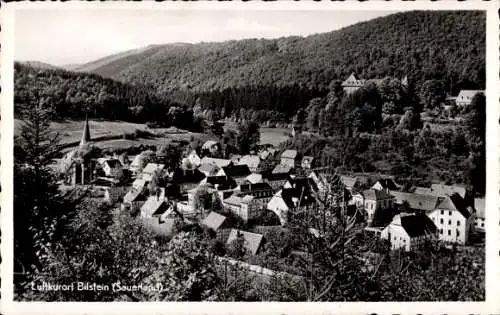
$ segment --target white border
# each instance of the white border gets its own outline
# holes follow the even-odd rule
[[[159,313],[178,314],[216,314],[227,313],[250,314],[256,313],[269,314],[317,314],[396,313],[405,314],[420,313],[424,314],[433,313],[461,314],[474,313],[500,313],[500,304],[498,300],[500,289],[500,261],[499,257],[500,243],[499,178],[500,173],[499,162],[500,133],[499,122],[499,34],[498,1],[472,1],[461,2],[445,0],[439,2],[419,1],[411,2],[407,1],[331,2],[225,2],[95,2],[42,3],[38,2],[3,3],[0,21],[2,25],[1,39],[2,43],[1,62],[1,105],[1,159],[2,191],[1,195],[2,261],[1,272],[2,288],[1,311],[7,314],[58,314],[94,314],[143,314]],[[371,302],[329,303],[250,303],[199,303],[76,303],[12,302],[12,267],[11,255],[13,247],[12,230],[13,118],[13,44],[14,35],[13,31],[14,11],[20,9],[85,9],[90,8],[108,9],[217,10],[380,10],[386,11],[421,10],[487,10],[487,88],[487,192],[486,205],[488,216],[486,223],[487,234],[486,249],[487,254],[486,271],[486,302],[407,302],[393,303]]]

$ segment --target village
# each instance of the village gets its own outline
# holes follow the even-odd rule
[[[257,255],[266,245],[266,230],[286,229],[293,214],[318,207],[321,196],[329,194],[332,176],[331,169],[317,166],[313,157],[300,155],[294,148],[280,150],[270,145],[261,145],[258,150],[246,155],[233,154],[229,159],[220,158],[220,141],[208,139],[199,150],[186,149],[177,164],[166,164],[161,152],[145,151],[133,156],[125,154],[105,156],[95,159],[88,156],[92,146],[91,130],[86,119],[79,147],[67,153],[61,161],[62,184],[68,187],[87,187],[92,193],[121,211],[125,211],[141,218],[141,222],[157,234],[171,236],[179,228],[196,225],[212,230],[218,241],[228,247],[237,239],[241,239],[248,256]],[[392,250],[414,251],[429,240],[442,242],[451,246],[467,246],[484,236],[485,218],[485,199],[474,195],[471,189],[462,185],[433,184],[429,187],[416,187],[412,192],[402,191],[402,186],[396,183],[393,176],[380,174],[359,173],[355,174],[333,174],[339,180],[348,197],[334,205],[345,208],[346,213],[355,213],[358,225],[362,231],[371,237],[389,241]],[[478,91],[463,91],[453,100],[459,106],[466,106]],[[342,84],[347,93],[363,84],[364,80],[358,80],[352,75]],[[311,229],[318,238],[321,233]]]

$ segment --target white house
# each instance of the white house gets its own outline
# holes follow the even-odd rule
[[[435,224],[438,230],[438,238],[443,241],[448,242],[463,244],[467,242],[470,233],[473,229],[476,215],[474,209],[471,207],[467,207],[462,197],[458,194],[452,194],[454,195],[445,197],[438,205],[436,209],[427,214]]]
[[[456,105],[460,107],[464,107],[470,105],[475,95],[479,93],[484,93],[484,91],[482,90],[461,90],[456,99]]]
[[[399,188],[400,186],[395,183],[391,178],[383,178],[385,179],[380,179],[371,187],[372,189],[388,191],[393,190],[391,191],[399,190]]]
[[[217,153],[219,151],[220,147],[220,145],[218,141],[211,140],[207,140],[203,145],[202,147],[202,151],[207,152],[212,155]]]
[[[223,200],[223,206],[234,214],[238,216],[246,222],[249,220],[259,217],[262,213],[261,209],[253,196],[248,195],[242,196],[231,195],[231,196]]]
[[[295,150],[286,150],[282,153],[281,157],[281,161],[280,164],[289,166],[290,168],[294,168],[300,165],[300,162],[298,152]]]
[[[315,200],[313,196],[309,190],[303,189],[300,186],[295,188],[284,188],[275,193],[267,205],[267,209],[274,212],[279,218],[282,225],[286,225],[291,215],[293,215],[297,209],[301,210],[306,211],[315,204]]]
[[[101,165],[104,172],[105,176],[109,177],[113,177],[117,175],[118,172],[122,169],[122,165],[118,159],[114,159],[113,158],[109,159],[105,159],[102,163]]]
[[[368,222],[372,221],[376,210],[383,210],[390,209],[394,207],[394,196],[384,191],[372,189],[369,189],[364,191],[353,196],[353,200],[358,208],[363,208],[367,212],[368,218]]]
[[[309,169],[313,168],[314,160],[314,158],[310,156],[304,156],[301,163],[301,167],[304,169]]]
[[[419,214],[413,215],[405,215],[401,214],[394,217],[391,223],[382,230],[380,238],[389,240],[392,249],[404,249],[405,251],[409,251],[419,247],[421,245],[427,240],[436,238],[436,226],[427,216]]]

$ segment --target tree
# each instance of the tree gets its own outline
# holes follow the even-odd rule
[[[260,139],[260,130],[259,125],[255,122],[245,122],[240,124],[238,130],[237,141],[241,154],[247,154],[259,143]]]
[[[444,85],[443,85],[442,81],[436,80],[429,80],[424,82],[420,90],[420,95],[419,93],[420,100],[422,107],[428,110],[438,109],[445,100],[446,97]]]
[[[420,118],[420,114],[415,112],[413,109],[408,109],[405,113],[401,118],[399,123],[398,128],[412,131],[415,130],[421,129],[423,125],[421,120]]]
[[[310,101],[308,106],[305,111],[307,116],[306,115],[305,124],[307,129],[313,131],[318,130],[319,126],[319,118],[320,118],[319,114],[321,109],[324,108],[324,103],[323,105],[324,99],[322,98],[315,98]]]

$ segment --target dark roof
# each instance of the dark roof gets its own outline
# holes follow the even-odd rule
[[[240,185],[240,189],[241,193],[250,193],[258,191],[273,191],[272,187],[267,183],[257,183],[253,184],[242,184]]]
[[[430,218],[425,215],[407,215],[401,217],[401,225],[405,230],[410,237],[415,237],[422,236],[428,234],[432,234],[436,232],[436,225],[432,222]]]
[[[297,188],[301,191],[302,187],[310,193],[318,191],[318,187],[316,182],[311,178],[307,177],[296,177],[294,178],[290,178],[288,181],[292,187],[290,188]]]
[[[107,159],[109,160],[105,160],[105,163],[111,168],[121,168],[122,166],[121,162],[117,159]]]
[[[251,171],[250,171],[248,166],[244,164],[240,165],[234,165],[225,167],[221,167],[226,175],[234,178],[235,177],[245,177],[251,174]]]
[[[438,206],[439,209],[455,211],[459,211],[467,220],[471,214],[471,212],[469,212],[468,208],[463,198],[457,193],[454,194],[446,197]]]
[[[204,225],[216,231],[221,227],[226,219],[226,217],[213,211],[209,213],[209,215],[202,221],[202,225]]]
[[[90,131],[88,119],[87,115],[86,114],[85,120],[84,127],[81,140],[80,142],[80,146],[81,146],[85,145],[91,141]]]
[[[264,180],[271,181],[284,181],[289,179],[289,177],[290,177],[288,173],[278,173],[266,172],[261,174]]]
[[[231,177],[221,176],[209,176],[207,177],[206,178],[206,183],[209,184],[214,185],[212,186],[218,185],[217,189],[220,190],[232,189],[236,187],[237,186],[235,181]]]
[[[173,179],[173,183],[178,184],[199,182],[205,178],[205,175],[198,170],[197,169],[189,170],[184,170],[179,168],[174,171]]]
[[[384,178],[377,181],[383,187],[381,188],[392,190],[396,190],[400,189],[398,187],[392,179],[388,178]]]
[[[295,207],[294,198],[298,198],[297,199],[301,203],[297,206],[302,206],[310,204],[314,202],[315,200],[310,190],[308,190],[305,186],[303,191],[301,187],[296,187],[294,188],[283,188],[281,191],[281,197],[288,207],[289,208],[293,208]]]

